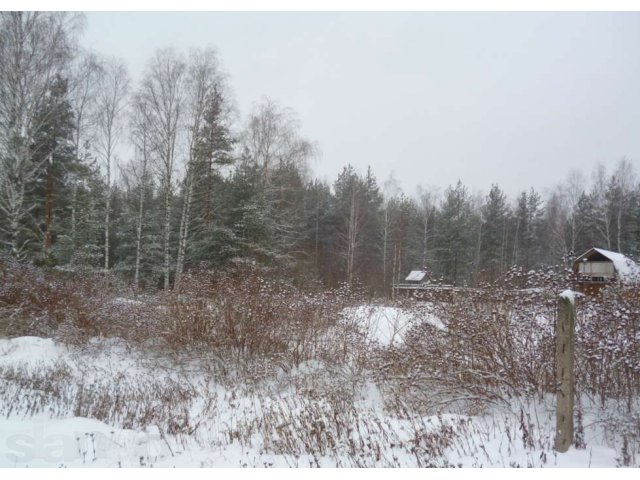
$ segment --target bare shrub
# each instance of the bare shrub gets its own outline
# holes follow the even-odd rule
[[[333,291],[317,293],[304,292],[256,267],[245,267],[241,269],[213,273],[202,271],[190,273],[183,277],[180,294],[174,293],[166,297],[167,316],[169,320],[162,337],[175,349],[190,349],[200,346],[226,355],[231,353],[237,358],[261,358],[271,360],[274,364],[295,365],[313,358],[325,358],[335,346],[330,337],[332,329],[336,328],[340,320],[340,313],[350,299],[344,291]]]
[[[95,335],[100,333],[101,325],[110,323],[104,318],[110,315],[109,303],[115,292],[124,288],[118,279],[106,273],[85,271],[78,271],[71,274],[42,269],[29,265],[21,264],[10,259],[0,259],[0,309],[6,313],[0,319],[0,332],[7,336],[33,335],[51,336],[64,324],[71,326],[86,335]]]
[[[464,295],[454,296],[450,302],[435,304],[433,310],[434,314],[445,326],[441,329],[428,322],[418,322],[405,335],[404,343],[380,352],[380,362],[384,367],[381,380],[392,378],[399,388],[391,387],[407,401],[437,411],[447,405],[457,405],[466,410],[476,411],[484,405],[494,403],[509,403],[511,398],[545,392],[553,388],[553,308],[545,302],[541,304],[508,297],[500,299],[500,291],[471,291]]]
[[[477,288],[455,289],[426,291],[420,299],[431,305],[429,312],[443,323],[444,328],[440,328],[427,319],[419,320],[425,314],[424,307],[405,305],[418,320],[405,335],[404,343],[379,352],[379,362],[383,367],[377,376],[382,382],[392,380],[388,390],[418,408],[437,411],[447,406],[456,406],[464,411],[476,412],[493,403],[509,404],[511,399],[554,392],[554,335],[557,293],[565,289],[571,274],[562,268],[551,268],[527,272],[514,268],[496,283]]]
[[[578,305],[578,329],[576,337],[578,381],[581,388],[597,396],[603,405],[610,399],[622,400],[628,412],[632,410],[634,401],[640,394],[640,286],[619,286],[605,289],[600,296],[581,299]]]

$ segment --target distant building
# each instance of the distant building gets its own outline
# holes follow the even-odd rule
[[[587,294],[593,295],[598,293],[601,289],[608,285],[618,282],[623,283],[638,283],[640,280],[640,266],[623,254],[598,248],[592,248],[587,251],[575,259],[573,266],[574,273],[577,275],[577,290]]]
[[[393,285],[393,294],[394,298],[399,295],[411,297],[415,297],[420,292],[428,291],[433,291],[439,287],[439,285],[432,282],[430,273],[426,270],[411,270],[402,282]]]
[[[405,283],[415,285],[424,284],[429,283],[429,276],[427,270],[412,270],[405,279]]]

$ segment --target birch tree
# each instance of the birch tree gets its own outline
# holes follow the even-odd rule
[[[383,216],[382,225],[383,229],[382,234],[383,239],[382,254],[383,271],[382,280],[382,284],[385,291],[388,281],[388,270],[387,266],[388,248],[391,234],[392,214],[393,207],[397,198],[401,191],[400,189],[399,182],[394,177],[392,172],[388,179],[384,182],[383,189]],[[395,275],[392,275],[392,284],[395,280]]]
[[[611,219],[611,214],[608,202],[607,193],[607,179],[606,170],[603,165],[598,165],[593,175],[593,186],[592,197],[595,213],[595,226],[596,230],[599,234],[600,238],[605,244],[608,250],[612,250]]]
[[[147,109],[147,104],[139,98],[135,97],[133,104],[132,113],[130,125],[132,133],[131,138],[135,148],[135,158],[139,161],[131,166],[131,172],[137,181],[139,191],[138,198],[136,226],[134,276],[133,283],[136,290],[139,288],[140,280],[140,268],[142,252],[142,240],[145,209],[145,197],[149,174],[149,157],[150,149],[148,128],[149,130],[149,117]]]
[[[260,168],[265,184],[269,183],[274,170],[279,164],[292,165],[304,172],[307,167],[307,162],[313,153],[315,147],[308,141],[301,137],[299,132],[300,126],[295,114],[291,109],[281,107],[268,98],[255,107],[247,126],[242,136],[242,146],[246,153],[245,158]]]
[[[226,100],[223,95],[225,78],[220,69],[216,51],[210,48],[203,50],[193,50],[190,55],[185,82],[186,110],[188,124],[186,129],[188,154],[184,186],[184,192],[178,243],[178,248],[174,288],[179,289],[181,276],[184,268],[191,216],[191,209],[196,181],[196,175],[203,172],[209,179],[214,164],[220,162],[222,158],[226,159],[231,146],[230,141],[220,141],[219,135],[228,138],[227,132],[214,130],[220,125],[226,109]],[[208,169],[201,168],[206,160]],[[207,200],[205,208],[209,207]]]
[[[76,164],[90,167],[90,147],[95,136],[95,121],[97,116],[95,110],[98,93],[98,82],[101,70],[98,57],[90,52],[82,52],[76,58],[71,70],[69,86],[69,97],[74,118],[74,126],[73,145]],[[75,260],[78,241],[77,233],[79,212],[78,195],[80,184],[83,180],[84,175],[79,175],[79,172],[72,172],[69,178],[70,185],[72,190],[70,210],[71,217],[70,222],[69,243],[70,249],[69,258],[71,263]]]
[[[110,270],[110,225],[112,182],[112,164],[117,146],[123,131],[126,105],[129,86],[129,79],[126,67],[121,60],[113,58],[103,63],[99,78],[99,86],[96,109],[96,116],[97,140],[96,145],[105,170],[106,184],[105,194],[104,239],[104,271]]]
[[[243,153],[243,161],[259,172],[259,183],[255,186],[259,200],[264,206],[264,216],[267,223],[266,228],[272,238],[273,254],[288,262],[291,253],[297,253],[303,238],[304,214],[302,202],[304,181],[307,176],[308,161],[314,153],[314,145],[299,134],[300,125],[292,110],[278,106],[274,101],[267,99],[255,107],[241,138]]]
[[[0,12],[0,99],[0,198],[0,206],[2,242],[12,256],[25,259],[27,245],[33,238],[29,231],[27,224],[33,206],[27,203],[29,191],[41,166],[34,160],[30,147],[34,138],[51,119],[37,115],[43,105],[55,79],[62,75],[70,62],[75,48],[75,36],[81,26],[80,17],[61,13],[19,12]]]
[[[334,184],[336,199],[336,227],[337,241],[343,261],[345,277],[348,284],[352,285],[357,278],[371,272],[371,280],[380,285],[380,279],[375,277],[375,271],[379,272],[380,258],[379,236],[380,226],[378,220],[382,199],[370,168],[364,178],[358,175],[350,164],[343,170]]]
[[[178,55],[171,49],[158,50],[148,64],[144,75],[138,95],[140,100],[145,106],[148,118],[149,145],[156,158],[164,197],[163,262],[164,288],[168,289],[170,285],[170,267],[171,263],[170,252],[171,218],[173,202],[174,177],[176,165],[176,155],[179,141],[181,122],[185,112],[185,98],[186,65],[182,57]]]
[[[628,212],[631,201],[631,197],[635,184],[635,173],[632,164],[624,157],[618,164],[611,179],[611,184],[610,188],[611,192],[610,197],[612,201],[616,224],[616,245],[618,253],[626,250],[624,239],[627,227],[626,228],[625,216]]]
[[[436,210],[437,192],[435,188],[418,187],[418,204],[422,226],[422,260],[421,264],[423,269],[427,269],[429,250],[429,242],[433,235],[433,224]]]
[[[580,170],[573,170],[568,174],[566,186],[564,190],[564,196],[566,200],[566,207],[568,211],[567,219],[569,228],[569,242],[568,240],[569,249],[572,255],[577,254],[577,245],[580,232],[580,220],[578,215],[580,200],[584,193],[585,180],[584,176]]]

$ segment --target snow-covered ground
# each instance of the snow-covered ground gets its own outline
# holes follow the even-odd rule
[[[485,467],[614,467],[621,464],[615,440],[606,435],[596,410],[584,414],[586,448],[556,455],[553,450],[555,421],[553,399],[518,402],[471,416],[448,413],[432,416],[403,416],[388,410],[382,390],[364,374],[329,366],[320,361],[309,361],[282,371],[269,381],[240,383],[220,380],[203,359],[180,362],[131,347],[116,339],[94,339],[82,348],[64,346],[50,339],[25,337],[0,340],[0,467],[138,467],[187,466],[222,467],[448,466]],[[432,315],[388,307],[359,307],[344,314],[360,323],[371,339],[388,346],[402,341],[403,334],[412,322],[425,321],[439,329],[446,328]]]
[[[403,343],[405,334],[409,331],[410,327],[415,325],[419,322],[424,322],[439,330],[446,330],[445,326],[433,313],[433,307],[429,304],[423,304],[408,308],[401,308],[375,305],[366,305],[345,309],[344,315],[356,321],[370,340],[375,341],[384,346],[389,346]]]

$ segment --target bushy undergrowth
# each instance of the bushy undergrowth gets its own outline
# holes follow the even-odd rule
[[[399,300],[396,306],[414,317],[402,340],[385,347],[368,340],[364,329],[344,309],[362,304],[363,298],[347,290],[306,292],[263,270],[251,266],[222,272],[195,271],[182,277],[181,290],[140,297],[105,273],[77,273],[72,276],[0,260],[0,336],[48,336],[85,349],[91,336],[118,337],[128,345],[180,364],[185,372],[193,361],[196,369],[248,395],[253,387],[274,383],[281,388],[291,388],[314,405],[307,420],[304,412],[266,410],[260,424],[236,425],[236,434],[248,439],[258,432],[272,448],[298,456],[302,450],[321,456],[328,451],[350,452],[349,439],[340,429],[353,409],[355,394],[369,381],[374,381],[382,391],[387,412],[406,421],[418,415],[452,412],[477,415],[491,408],[555,395],[555,329],[558,293],[571,285],[571,275],[562,270],[522,272],[514,269],[498,283],[480,288],[428,293],[417,303],[415,299]],[[640,450],[640,423],[636,413],[640,394],[640,287],[619,286],[605,290],[599,297],[578,297],[576,335],[576,391],[607,408],[614,404],[621,415],[601,417],[611,431],[623,432],[622,464],[633,464]],[[73,405],[74,413],[135,428],[153,423],[179,433],[194,427],[193,419],[172,424],[170,418],[181,418],[198,392],[181,384],[139,382],[139,388],[128,381],[63,388],[68,372],[62,364],[50,374],[35,375],[26,370],[3,369],[0,395],[22,395],[25,412],[35,413],[53,407],[47,404]],[[328,415],[321,430],[300,432],[285,425],[303,421],[311,425]],[[377,446],[372,444],[366,464],[375,464]],[[392,456],[382,462],[393,466]]]
[[[640,395],[640,287],[634,286],[618,287],[604,290],[600,296],[585,298],[578,302],[577,357],[580,361],[577,364],[579,384],[584,390],[599,398],[602,405],[611,400],[618,400],[631,413]]]
[[[118,322],[118,315],[109,303],[116,291],[121,291],[126,288],[112,275],[79,270],[71,276],[67,273],[46,270],[0,257],[0,309],[3,313],[0,317],[0,334],[7,336],[31,335],[50,336],[67,328],[71,329],[82,335],[100,335],[102,327]]]
[[[206,354],[224,373],[228,373],[229,367],[263,369],[254,375],[263,377],[266,370],[290,369],[306,360],[315,359],[331,363],[345,362],[358,353],[356,344],[361,333],[354,324],[341,316],[344,307],[362,299],[353,292],[346,289],[319,292],[305,292],[262,269],[247,266],[219,272],[197,271],[183,276],[180,292],[172,291],[139,297],[109,274],[98,272],[77,272],[72,275],[38,268],[5,260],[0,262],[0,336],[13,337],[31,335],[54,338],[82,347],[91,336],[116,337],[123,339],[133,346],[152,345],[155,350],[183,357],[185,353]]]
[[[162,336],[175,348],[188,348],[199,345],[221,352],[232,352],[241,357],[266,357],[292,365],[314,358],[324,360],[344,354],[345,343],[350,337],[345,325],[340,324],[340,313],[347,304],[354,301],[345,290],[314,293],[304,292],[289,284],[266,275],[257,268],[215,273],[199,272],[185,276],[181,285],[181,293],[169,295],[167,299],[169,322]],[[341,331],[339,336],[335,335],[336,330]]]
[[[437,329],[428,322],[417,322],[405,336],[405,343],[379,352],[379,364],[385,366],[381,376],[397,379],[408,393],[414,392],[419,397],[427,397],[429,401],[419,400],[424,406],[457,399],[466,403],[499,401],[536,394],[555,393],[555,328],[559,293],[571,285],[571,276],[564,271],[551,269],[547,271],[527,272],[512,271],[498,284],[449,292],[447,298],[442,299],[442,291],[427,292],[421,300],[430,302],[429,314],[438,317],[447,328]],[[613,399],[627,402],[628,411],[640,395],[640,287],[619,285],[605,290],[597,297],[577,296],[576,353],[575,359],[577,388],[580,392],[601,397],[602,402]],[[425,307],[409,299],[404,306],[420,317]]]

